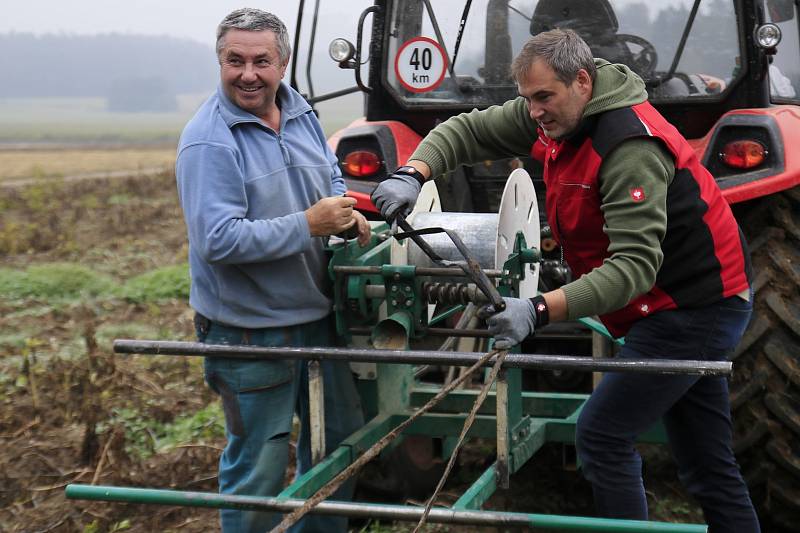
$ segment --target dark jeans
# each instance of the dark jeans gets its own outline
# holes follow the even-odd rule
[[[592,484],[597,512],[604,517],[646,520],[648,516],[647,505],[641,474],[641,458],[634,446],[636,437],[663,418],[671,450],[678,465],[679,476],[686,489],[700,503],[711,533],[750,533],[761,531],[748,492],[731,448],[732,432],[727,379],[722,377],[706,377],[683,375],[651,375],[624,373],[606,373],[582,410],[577,424],[576,445],[584,475]],[[717,361],[729,359],[739,341],[752,313],[752,304],[735,296],[701,309],[679,310],[659,312],[637,322],[627,335],[620,356],[624,358],[661,358]]]

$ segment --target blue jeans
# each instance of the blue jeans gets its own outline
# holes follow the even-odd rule
[[[636,437],[663,418],[671,451],[677,463],[679,477],[686,489],[700,503],[711,533],[751,533],[760,531],[758,520],[732,450],[732,427],[727,379],[723,377],[705,377],[685,375],[654,375],[619,373],[606,373],[584,407],[577,422],[576,445],[585,478],[592,484],[597,511],[603,517],[646,520],[648,513],[641,471],[641,458],[635,447]],[[735,296],[705,308],[663,311],[638,321],[625,337],[626,342],[620,353],[621,358],[656,358],[717,361],[727,360],[735,349],[748,323],[752,310],[752,303]]]
[[[220,459],[219,484],[220,493],[255,496],[275,496],[282,490],[287,465],[293,414],[297,413],[301,423],[297,447],[297,477],[311,468],[307,362],[298,360],[261,360],[205,358],[205,378],[210,387],[221,396],[225,414],[227,443]],[[326,450],[333,451],[340,442],[362,426],[364,421],[354,378],[346,362],[323,361],[321,365],[325,398]],[[316,322],[289,327],[249,330],[212,323],[205,328],[197,326],[198,341],[210,344],[273,346],[327,346],[331,344],[330,323],[327,318]],[[223,533],[263,533],[273,528],[281,519],[281,514],[223,509],[220,514]],[[347,532],[347,517],[309,515],[292,528],[292,532]],[[331,499],[344,500],[352,498],[354,483],[347,483],[334,494]]]

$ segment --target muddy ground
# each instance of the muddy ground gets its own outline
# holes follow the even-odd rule
[[[163,507],[67,500],[63,489],[70,483],[167,488],[202,491],[216,491],[216,464],[224,442],[221,413],[215,398],[203,384],[199,359],[113,355],[110,341],[124,337],[192,340],[192,325],[184,285],[170,291],[186,258],[185,234],[172,174],[163,174],[3,188],[0,197],[0,532],[217,532],[215,510]],[[552,514],[591,515],[591,489],[574,470],[562,469],[562,448],[546,447],[513,479],[511,490],[498,492],[491,501],[493,508]],[[698,508],[685,500],[663,447],[647,448],[646,473],[653,519],[687,522],[702,521]],[[442,500],[453,500],[490,461],[483,448],[467,448]],[[63,277],[54,287],[35,280],[36,267],[52,268]],[[407,531],[407,525],[354,524],[354,531]],[[464,531],[440,526],[435,531]],[[155,274],[143,282],[142,274]]]

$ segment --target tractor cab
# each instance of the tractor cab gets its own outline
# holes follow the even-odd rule
[[[597,57],[628,65],[645,80],[652,104],[690,140],[723,189],[735,189],[763,176],[781,174],[779,127],[759,111],[758,117],[727,119],[725,114],[746,109],[766,109],[778,104],[800,104],[800,48],[797,7],[792,0],[748,0],[743,2],[687,0],[653,3],[618,0],[498,0],[378,1],[361,15],[359,35],[368,16],[372,16],[372,38],[368,44],[335,40],[330,47],[341,68],[354,68],[356,85],[365,93],[365,120],[333,137],[351,191],[362,200],[360,207],[369,212],[368,194],[394,167],[403,164],[421,138],[438,123],[456,114],[499,104],[517,96],[517,88],[510,76],[510,63],[529,36],[555,28],[571,28],[585,39]],[[456,211],[496,211],[502,186],[514,161],[461,170],[439,181],[444,209]],[[753,197],[751,193],[732,191],[738,202]],[[530,161],[523,162],[536,180],[539,173]],[[757,157],[737,155],[736,151],[759,152]],[[736,140],[756,142],[730,146]]]

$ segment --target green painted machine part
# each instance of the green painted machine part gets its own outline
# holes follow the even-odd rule
[[[333,283],[335,320],[340,342],[354,348],[373,344],[398,351],[431,346],[430,325],[449,321],[473,305],[482,305],[487,300],[465,280],[453,280],[458,268],[419,268],[412,265],[391,265],[391,235],[386,224],[374,225],[369,245],[361,249],[354,240],[330,245],[329,273]],[[496,441],[496,461],[465,491],[451,509],[434,508],[427,521],[438,523],[541,528],[557,531],[602,532],[706,532],[706,525],[650,522],[504,512],[482,509],[495,490],[508,487],[509,480],[546,442],[573,444],[576,422],[587,396],[578,394],[523,392],[521,368],[504,367],[466,437]],[[357,371],[367,423],[274,498],[263,498],[163,490],[71,485],[66,488],[68,498],[221,508],[254,509],[290,512],[346,468],[375,443],[437,394],[441,386],[416,379],[418,368],[403,362],[400,354],[390,362],[376,355],[371,362],[351,363]],[[445,456],[451,449],[477,396],[477,390],[456,390],[404,430],[402,437],[417,436],[441,440]],[[501,296],[519,295],[519,283],[540,259],[538,250],[527,247],[521,231],[502,269],[484,272],[495,281]],[[312,512],[394,520],[418,521],[423,509],[408,506],[325,501]],[[181,355],[212,355],[208,353],[177,352],[159,341],[140,341],[165,345],[149,350],[116,341],[115,352]],[[235,347],[213,346],[215,357],[242,357]],[[308,349],[294,348],[280,352],[287,357],[309,358]],[[446,352],[434,350],[424,353],[447,366]],[[641,437],[643,441],[660,440],[657,430]],[[437,328],[449,336],[459,334],[453,329]],[[437,305],[435,315],[428,306]],[[600,369],[599,363],[586,370]]]

